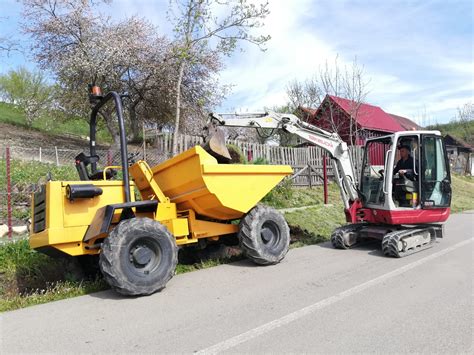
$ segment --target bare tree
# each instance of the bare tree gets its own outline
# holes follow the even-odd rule
[[[325,65],[319,67],[317,73],[312,77],[302,82],[295,80],[289,83],[287,87],[287,92],[290,110],[301,116],[301,108],[319,108],[323,103],[328,106],[324,108],[328,114],[323,119],[327,121],[331,129],[335,132],[341,133],[344,129],[348,128],[350,143],[355,145],[355,139],[360,133],[356,120],[361,104],[364,102],[368,92],[367,89],[368,82],[365,80],[363,67],[358,64],[357,59],[354,59],[350,66],[340,64],[338,56],[337,55],[332,64],[326,61]],[[328,95],[336,96],[349,100],[349,107],[346,111],[349,116],[349,122],[340,119],[340,107],[330,99]]]
[[[289,101],[288,107],[293,111],[296,111],[300,107],[316,107],[320,105],[321,101],[324,97],[324,94],[320,85],[316,77],[312,77],[302,82],[295,80],[291,81],[287,86],[286,90]]]
[[[458,120],[462,122],[468,122],[474,120],[474,103],[472,101],[465,103],[462,107],[458,107],[457,111]]]
[[[178,76],[175,88],[176,99],[173,147],[173,154],[177,153],[178,135],[180,125],[182,102],[182,92],[183,80],[186,71],[193,71],[206,56],[201,55],[205,53],[216,63],[220,63],[221,56],[225,55],[229,56],[235,49],[239,41],[245,41],[261,47],[265,42],[269,40],[271,36],[255,36],[250,33],[250,29],[262,27],[261,21],[269,14],[268,2],[258,5],[242,0],[189,0],[181,1],[175,0],[170,10],[175,24],[176,44],[176,52],[178,68]],[[214,14],[223,9],[227,15],[219,17]],[[211,42],[216,43],[211,49]]]
[[[474,103],[472,101],[465,103],[462,107],[458,107],[457,111],[457,120],[461,126],[463,131],[463,135],[462,139],[468,142],[472,143],[474,140],[474,133],[472,128],[474,119]]]
[[[8,56],[12,51],[16,51],[20,50],[20,46],[17,40],[15,40],[12,36],[4,34],[3,32],[0,36],[0,56],[1,54],[5,54]],[[8,17],[0,17],[0,22],[4,20],[8,19]]]

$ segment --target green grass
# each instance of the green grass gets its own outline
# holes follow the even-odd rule
[[[85,137],[89,136],[89,126],[88,121],[89,117],[81,118],[65,118],[63,114],[54,112],[49,115],[43,116],[34,121],[31,127],[28,127],[24,114],[12,104],[0,102],[0,122],[6,123],[27,129],[31,129],[42,132],[49,135],[60,135],[69,134],[80,137]],[[112,140],[101,119],[98,123],[97,140],[101,143],[110,143]]]
[[[292,188],[289,182],[280,185],[272,191],[264,198],[263,202],[275,208],[290,208],[306,206],[315,206],[302,210],[297,210],[285,213],[285,217],[290,227],[292,242],[292,247],[299,247],[318,243],[329,240],[331,232],[336,228],[345,223],[345,217],[338,187],[335,183],[328,184],[328,201],[329,205],[324,205],[324,191],[323,186],[318,186],[311,188]]]
[[[56,166],[56,164],[43,163],[34,161],[15,160],[11,160],[10,172],[11,170],[11,182],[19,192],[31,185],[31,184],[36,183],[41,180],[45,180],[48,174],[51,174],[52,180],[77,180],[78,178],[77,171],[73,165],[69,166]],[[0,189],[4,189],[6,185],[6,167],[5,160],[0,159]]]
[[[0,122],[2,122],[18,126],[25,127],[26,125],[26,121],[23,114],[17,109],[13,106],[13,105],[2,102],[0,102]]]
[[[0,312],[4,312],[50,302],[79,296],[101,291],[107,289],[108,286],[103,279],[99,278],[97,280],[91,281],[74,282],[66,281],[62,281],[54,283],[49,283],[45,288],[36,290],[28,294],[22,295],[18,294],[7,298],[0,299]]]
[[[345,224],[345,216],[343,210],[343,205],[338,203],[334,205],[328,206],[313,207],[306,209],[285,213],[285,217],[290,227],[290,231],[292,236],[292,247],[298,247],[315,244],[326,241],[328,241],[333,230],[338,227]]]
[[[451,208],[452,213],[460,212],[466,210],[474,210],[474,177],[461,176],[457,175],[452,175],[452,185],[453,195],[452,199]]]
[[[323,186],[316,186],[312,188],[293,188],[291,185],[291,181],[288,179],[276,187],[266,195],[262,201],[265,204],[278,209],[283,208],[290,208],[323,204],[324,198]],[[328,202],[331,204],[340,202],[340,195],[338,186],[335,184],[328,184]]]
[[[61,259],[54,259],[30,249],[27,239],[0,245],[0,312],[16,309],[28,306],[77,296],[106,289],[108,285],[100,278],[85,281],[70,264]]]
[[[32,161],[23,161],[15,159],[11,161],[11,175],[13,210],[13,217],[18,220],[28,219],[29,215],[29,209],[24,203],[29,201],[32,190],[32,184],[36,184],[40,181],[45,182],[49,172],[53,180],[77,180],[77,170],[72,166],[57,166],[54,164],[43,163]],[[6,187],[6,167],[5,160],[0,159],[0,191],[5,191]],[[6,208],[0,208],[0,224],[5,218],[7,213]]]

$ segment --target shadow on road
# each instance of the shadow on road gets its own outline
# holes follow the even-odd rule
[[[385,257],[381,250],[381,242],[377,240],[372,239],[368,239],[361,242],[355,246],[347,250],[338,250],[342,253],[349,253],[352,251],[350,250],[367,251],[367,255],[372,255],[378,257]],[[315,244],[315,246],[320,247],[326,249],[330,249],[335,250],[330,241],[325,243]]]

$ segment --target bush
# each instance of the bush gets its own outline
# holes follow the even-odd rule
[[[281,208],[286,207],[286,201],[292,200],[294,192],[292,181],[290,178],[286,178],[278,185],[269,192],[262,200],[262,202],[271,206],[275,208]]]

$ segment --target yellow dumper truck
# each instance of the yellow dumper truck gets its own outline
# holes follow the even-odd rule
[[[144,161],[139,161],[129,166],[121,99],[119,94],[111,92],[104,96],[96,95],[90,96],[95,102],[90,121],[90,156],[80,153],[76,158],[76,167],[80,177],[78,181],[48,181],[32,197],[32,219],[30,242],[32,248],[53,256],[64,254],[74,256],[99,255],[99,266],[105,279],[113,289],[124,295],[145,295],[161,290],[174,274],[177,261],[178,247],[194,246],[200,241],[217,241],[224,236],[235,235],[245,255],[255,263],[264,265],[277,263],[283,259],[288,250],[290,237],[288,225],[282,215],[273,209],[256,204],[286,176],[293,172],[290,166],[219,164],[216,159],[199,145],[152,168]],[[97,170],[98,157],[95,148],[95,136],[97,115],[102,106],[110,100],[114,100],[118,119],[121,143],[121,166],[106,167],[101,171]],[[122,169],[122,180],[114,180],[115,170]]]

